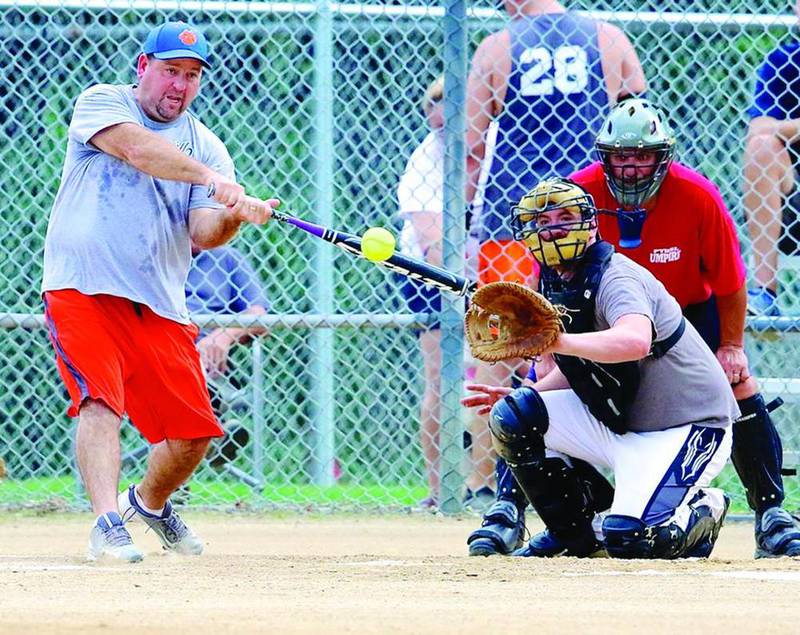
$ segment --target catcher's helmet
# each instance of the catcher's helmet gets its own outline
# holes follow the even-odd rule
[[[518,205],[512,207],[512,224],[515,239],[524,241],[536,259],[544,266],[553,267],[579,259],[583,256],[593,233],[597,226],[596,215],[597,211],[592,197],[579,185],[567,179],[559,178],[550,178],[539,183],[521,199]],[[574,220],[552,222],[544,214],[555,210],[565,210],[573,215]]]
[[[675,138],[661,111],[645,99],[628,99],[618,104],[613,108],[596,139],[595,146],[599,158],[603,165],[607,183],[612,195],[623,208],[638,208],[655,195],[664,179],[674,156]],[[652,164],[611,167],[611,158],[614,154],[638,152],[653,152],[654,156]],[[645,176],[638,175],[636,168],[649,167],[649,174]]]

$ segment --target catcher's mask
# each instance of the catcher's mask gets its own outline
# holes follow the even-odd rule
[[[515,239],[524,241],[538,262],[544,266],[554,267],[580,259],[585,253],[597,224],[596,217],[597,211],[592,197],[576,183],[562,178],[552,178],[541,182],[525,195],[516,206],[512,207],[512,225]]]
[[[628,99],[618,104],[613,108],[596,139],[595,148],[603,167],[608,188],[621,207],[634,210],[642,206],[657,193],[667,173],[675,152],[675,139],[668,124],[660,111],[645,99]]]

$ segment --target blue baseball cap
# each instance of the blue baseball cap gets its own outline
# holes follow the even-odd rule
[[[184,58],[198,59],[205,67],[210,68],[210,64],[208,60],[209,50],[207,40],[200,30],[186,22],[167,22],[150,31],[144,43],[142,53],[149,55],[153,55],[156,59],[165,60]]]

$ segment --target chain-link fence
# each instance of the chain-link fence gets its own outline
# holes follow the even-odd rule
[[[435,170],[459,143],[435,131],[442,87],[431,86],[444,71],[458,72],[457,36],[443,28],[445,9],[421,4],[148,2],[83,0],[58,2],[0,1],[0,90],[2,233],[0,312],[0,454],[8,475],[0,483],[0,507],[58,502],[73,506],[83,501],[72,452],[73,424],[66,416],[67,396],[58,377],[43,320],[39,290],[47,219],[59,182],[70,118],[76,97],[92,83],[134,83],[135,61],[148,30],[165,19],[185,19],[203,28],[211,44],[214,65],[192,110],[228,145],[240,180],[254,195],[282,197],[285,211],[356,233],[378,224],[398,233],[403,250],[436,261],[442,221],[424,211],[426,198],[442,197],[442,184],[408,175],[407,161],[424,140],[439,147],[438,159],[420,162]],[[207,363],[214,405],[227,431],[182,494],[193,505],[381,509],[413,507],[437,488],[440,448],[447,447],[447,465],[460,467],[457,480],[475,492],[486,486],[460,432],[471,427],[464,414],[440,408],[438,378],[471,365],[450,347],[442,360],[438,332],[419,328],[441,317],[423,291],[298,231],[274,224],[265,229],[247,228],[232,242],[235,251],[196,255],[189,284],[204,335],[199,344]],[[777,309],[790,316],[800,299],[792,258],[778,261],[765,252],[778,242],[767,208],[742,196],[742,168],[756,69],[771,50],[791,40],[795,21],[786,2],[593,2],[583,0],[568,7],[618,26],[631,40],[647,79],[648,93],[668,112],[679,142],[678,158],[717,183],[738,224],[749,263],[761,265],[754,286],[777,287]],[[571,111],[567,133],[553,136],[577,167],[593,160],[591,141],[608,108],[609,87],[602,75],[604,61],[583,57],[578,44],[551,47],[554,26],[525,59],[527,95],[562,94],[566,105],[594,89],[596,94]],[[772,394],[797,389],[794,319],[783,317],[781,334],[750,337],[751,364]],[[487,35],[505,27],[506,14],[478,3],[462,19],[468,34],[467,60]],[[146,446],[128,422],[123,424],[123,481],[135,480],[145,467]],[[776,416],[790,460],[800,445],[792,400]],[[451,187],[445,217],[445,262],[452,265],[459,234],[452,221],[458,199]],[[769,197],[766,177],[753,173],[747,183],[761,197]],[[754,256],[749,241],[766,231],[769,238]],[[734,474],[726,471],[725,486],[740,493]],[[800,495],[790,483],[789,503],[796,508]],[[464,108],[450,99],[448,115]],[[266,318],[240,318],[267,309]],[[611,37],[607,54],[622,42]]]

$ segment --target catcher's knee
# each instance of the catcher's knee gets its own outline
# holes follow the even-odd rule
[[[527,386],[516,389],[493,406],[489,420],[489,425],[496,452],[512,466],[532,464],[544,458],[544,436],[549,426],[549,417],[545,403],[536,390]]]
[[[607,515],[603,521],[602,527],[605,547],[608,554],[611,558],[632,559],[672,559],[678,557],[683,553],[686,543],[686,533],[675,524],[659,526],[648,526],[641,520],[632,516],[618,515]]]

